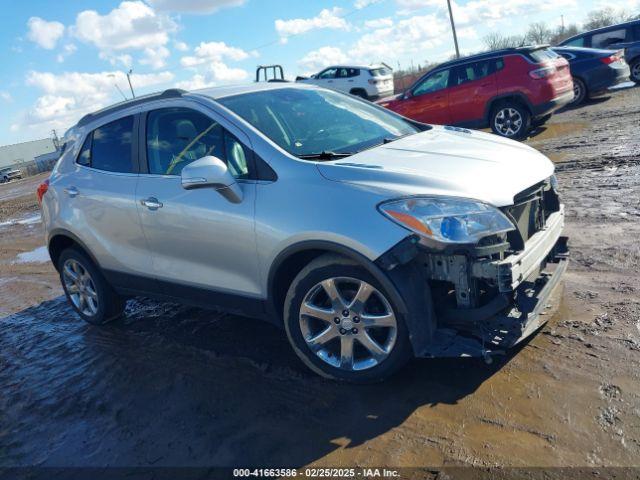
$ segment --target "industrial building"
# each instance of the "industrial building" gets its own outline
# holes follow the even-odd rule
[[[57,159],[58,150],[54,141],[52,138],[43,138],[45,139],[36,140],[10,145],[0,146],[0,168],[7,167],[13,167],[22,170],[25,175],[34,174],[49,169],[52,163],[51,158]]]

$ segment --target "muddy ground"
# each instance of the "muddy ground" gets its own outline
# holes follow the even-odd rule
[[[140,299],[129,303],[126,318],[105,328],[88,327],[65,305],[54,269],[40,257],[43,240],[33,193],[41,177],[0,186],[0,466],[303,466],[311,464],[329,466],[636,466],[640,464],[640,274],[640,88],[632,88],[555,116],[527,142],[555,160],[568,215],[567,233],[571,236],[572,259],[559,309],[544,328],[525,345],[489,366],[474,360],[416,360],[391,380],[379,385],[360,387],[333,384],[308,372],[295,357],[281,331],[261,321]],[[18,254],[27,252],[33,262],[16,263]]]

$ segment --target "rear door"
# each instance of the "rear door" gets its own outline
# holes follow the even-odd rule
[[[137,115],[131,115],[104,124],[87,134],[74,166],[75,170],[72,174],[64,177],[62,188],[70,216],[69,223],[74,224],[75,232],[89,248],[108,275],[117,275],[116,284],[126,274],[152,276],[152,267],[137,211],[135,193],[138,178],[136,157],[137,153],[136,131],[138,122]]]
[[[448,104],[448,88],[451,70],[449,69],[442,69],[428,75],[419,82],[413,89],[397,111],[403,115],[421,122],[437,124],[446,124],[450,123],[450,118]]]
[[[348,93],[351,89],[354,81],[353,76],[353,69],[345,67],[341,67],[336,70],[335,78],[331,87],[336,90]]]
[[[452,77],[450,82],[448,102],[449,106],[450,122],[454,124],[478,122],[483,120],[488,102],[497,94],[496,70],[498,65],[503,65],[502,60],[494,58],[469,63],[452,68]]]
[[[257,248],[255,238],[254,221],[256,183],[253,179],[253,159],[248,138],[238,129],[206,108],[185,102],[185,106],[155,109],[144,113],[141,119],[141,147],[142,170],[136,194],[139,213],[152,255],[155,273],[166,295],[188,297],[199,292],[206,298],[212,299],[211,290],[222,295],[211,302],[224,305],[224,299],[234,295],[258,296],[261,292],[257,270]],[[227,163],[229,170],[237,179],[243,192],[241,203],[232,203],[212,188],[186,190],[182,187],[180,173],[187,164],[208,155],[215,156]]]

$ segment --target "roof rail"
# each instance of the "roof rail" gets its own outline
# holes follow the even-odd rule
[[[84,116],[78,121],[77,126],[81,126],[108,115],[133,106],[140,105],[155,100],[170,98],[180,98],[188,91],[180,89],[173,88],[162,91],[164,92],[155,93],[139,97],[121,102],[105,108],[96,112],[90,113]]]

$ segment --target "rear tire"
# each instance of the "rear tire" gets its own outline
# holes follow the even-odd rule
[[[640,84],[640,58],[633,60],[630,66],[630,79],[637,84]]]
[[[121,316],[124,312],[125,300],[115,292],[106,280],[101,272],[85,253],[75,248],[68,248],[61,253],[58,262],[58,269],[62,285],[66,296],[69,303],[82,319],[93,325],[103,325]]]
[[[396,372],[411,358],[412,352],[407,329],[400,310],[392,301],[391,297],[368,270],[350,259],[334,254],[325,254],[315,259],[300,271],[291,284],[284,303],[284,323],[288,339],[298,357],[314,372],[329,379],[354,383],[369,383],[381,381]],[[338,292],[331,298],[328,292]]]
[[[573,77],[574,91],[574,96],[573,100],[568,104],[571,106],[575,106],[579,105],[584,101],[588,94],[587,88],[584,82],[581,79]]]
[[[528,109],[519,103],[511,102],[506,102],[495,106],[492,110],[490,118],[491,128],[494,133],[503,137],[518,140],[525,138],[529,132],[531,124],[531,115]]]

